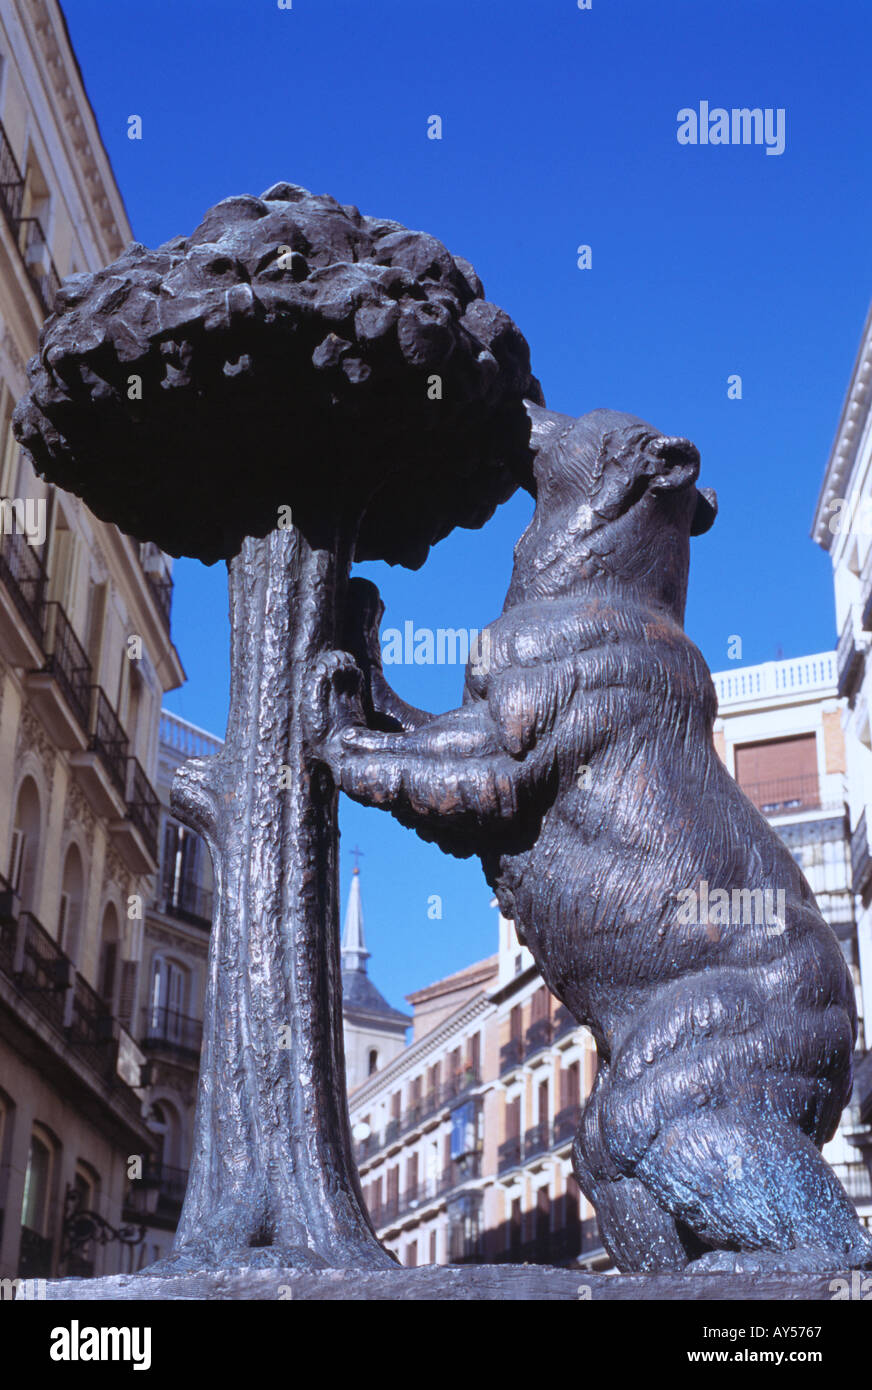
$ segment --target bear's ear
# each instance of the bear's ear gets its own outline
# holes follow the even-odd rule
[[[554,436],[563,433],[575,424],[575,420],[571,417],[554,412],[540,406],[529,400],[525,400],[524,404],[531,422],[530,447],[538,453]]]

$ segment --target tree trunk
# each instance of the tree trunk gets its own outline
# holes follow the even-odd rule
[[[177,771],[172,794],[172,811],[206,839],[212,856],[216,893],[210,947],[202,1058],[189,1183],[173,1254],[164,1263],[167,1268],[274,1264],[384,1267],[393,1263],[376,1239],[363,1202],[352,1154],[345,1085],[339,940],[337,793],[329,773],[307,748],[305,707],[314,660],[322,651],[337,646],[353,541],[346,533],[330,549],[312,549],[297,528],[287,527],[260,540],[248,539],[229,566],[231,633],[231,699],[225,748],[214,758],[190,760]]]

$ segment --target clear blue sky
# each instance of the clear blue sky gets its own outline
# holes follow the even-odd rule
[[[550,407],[575,415],[602,405],[627,410],[669,432],[690,435],[702,450],[702,482],[718,489],[721,511],[713,531],[695,542],[687,627],[714,669],[726,667],[728,636],[739,634],[748,663],[828,648],[835,640],[829,559],[808,539],[811,517],[872,288],[872,185],[868,115],[872,12],[868,0],[741,0],[719,6],[694,0],[595,0],[587,12],[569,0],[294,0],[291,11],[261,0],[63,0],[74,43],[136,236],[150,245],[190,230],[219,198],[288,180],[432,233],[475,264],[490,298],[511,313],[525,333]],[[478,862],[450,860],[381,813],[342,802],[344,900],[356,842],[364,852],[362,882],[373,977],[394,1005],[409,991],[495,950],[495,916]],[[481,532],[455,532],[417,573],[366,565],[387,598],[387,626],[474,627],[497,616],[507,584],[513,543],[526,523],[532,503],[519,495]],[[171,709],[222,734],[228,678],[225,573],[183,560],[178,564],[173,626],[189,683],[166,700]],[[784,107],[786,152],[771,157],[760,147],[679,146],[676,113],[702,100],[713,106]],[[462,677],[458,667],[392,667],[395,686],[407,699],[436,711],[458,703]],[[742,375],[743,400],[727,400],[727,376]],[[593,246],[592,270],[576,268],[578,244]],[[426,139],[427,117],[442,116],[442,142]],[[443,896],[443,920],[427,920],[430,894]],[[126,138],[130,114],[142,116],[143,140]]]

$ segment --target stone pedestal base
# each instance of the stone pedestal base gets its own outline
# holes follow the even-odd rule
[[[16,1298],[62,1301],[180,1300],[337,1301],[692,1301],[832,1301],[838,1297],[851,1298],[852,1285],[865,1277],[854,1273],[743,1275],[706,1274],[606,1275],[542,1266],[505,1264],[407,1269],[374,1273],[337,1270],[313,1272],[248,1268],[224,1271],[206,1270],[175,1276],[119,1275],[101,1278],[28,1281],[18,1288]]]

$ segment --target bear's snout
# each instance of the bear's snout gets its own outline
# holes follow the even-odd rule
[[[683,468],[692,474],[692,481],[698,476],[700,460],[699,450],[689,439],[681,437],[669,437],[661,436],[650,444],[649,449],[663,469],[670,471],[676,468]]]

